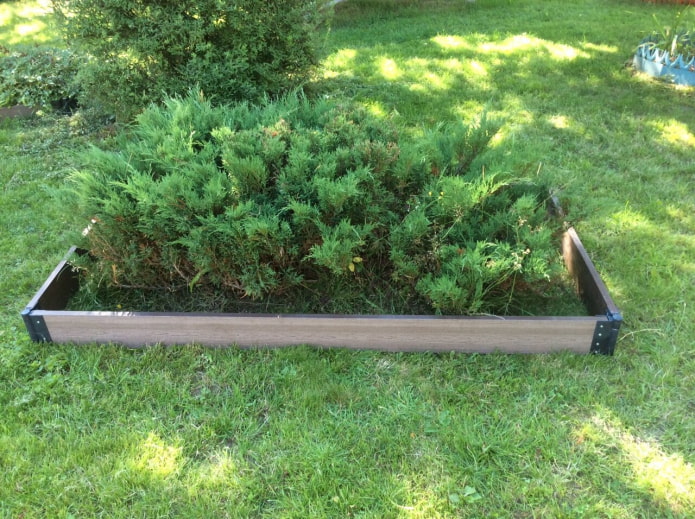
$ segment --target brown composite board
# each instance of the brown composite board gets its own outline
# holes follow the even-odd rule
[[[612,299],[607,288],[602,280],[574,228],[569,228],[563,236],[563,258],[568,271],[575,281],[575,289],[585,304],[589,313],[596,315],[608,315],[618,317],[620,313]]]
[[[342,347],[360,349],[378,349],[388,351],[439,351],[536,353],[565,350],[587,354],[597,317],[488,318],[484,317],[390,316],[274,315],[101,312],[53,312],[43,314],[54,342],[97,343],[116,343],[133,347],[156,344],[170,345],[196,343],[212,346],[275,347],[306,344],[324,347]]]
[[[27,309],[61,310],[65,308],[69,300],[77,291],[79,287],[79,273],[70,265],[70,260],[77,251],[76,247],[72,247],[46,280],[42,286],[27,306]]]

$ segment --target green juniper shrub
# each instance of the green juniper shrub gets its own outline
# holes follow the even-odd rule
[[[84,241],[96,262],[85,265],[95,285],[110,285],[202,293],[210,290],[257,300],[289,295],[291,299],[307,299],[300,293],[315,294],[317,303],[306,306],[314,311],[323,308],[321,295],[338,286],[349,300],[359,290],[371,301],[387,294],[413,308],[426,304],[442,314],[469,314],[505,311],[514,288],[553,279],[558,273],[557,252],[544,208],[545,192],[540,186],[508,177],[479,173],[469,167],[497,130],[494,124],[484,119],[476,126],[450,125],[416,140],[403,139],[392,122],[371,116],[363,109],[293,96],[256,106],[244,103],[215,107],[198,95],[168,99],[162,107],[152,106],[141,114],[130,132],[123,136],[118,151],[90,150],[86,167],[73,178],[80,213],[94,221]]]
[[[160,101],[165,94],[184,93],[193,85],[198,85],[213,102],[257,99],[264,94],[288,91],[305,82],[318,62],[317,51],[318,37],[328,9],[323,9],[323,0],[285,0],[281,2],[250,0],[183,0],[176,2],[157,0],[53,0],[53,5],[68,43],[94,57],[80,72],[80,80],[84,90],[83,103],[95,104],[123,119],[128,119],[152,101]]]
[[[82,59],[72,51],[59,49],[40,47],[22,47],[11,50],[0,46],[0,106],[22,105],[40,108],[60,107],[64,104],[72,102],[78,96],[79,88],[75,79]]]

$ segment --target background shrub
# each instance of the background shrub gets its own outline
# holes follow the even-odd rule
[[[72,51],[38,47],[28,47],[21,49],[10,50],[0,46],[0,106],[11,106],[19,104],[34,107],[44,107],[68,103],[76,97],[79,89],[75,79],[81,61]]]
[[[409,306],[426,303],[441,313],[498,312],[508,304],[513,288],[551,278],[557,254],[543,208],[544,192],[539,186],[470,170],[469,165],[474,162],[496,130],[485,120],[476,128],[454,125],[414,141],[402,138],[395,127],[358,109],[293,97],[259,106],[244,104],[215,108],[197,96],[167,100],[164,107],[151,107],[139,116],[131,134],[122,140],[119,151],[91,150],[86,169],[74,177],[80,213],[95,221],[85,240],[97,263],[88,267],[98,282],[119,286],[167,289],[215,290],[255,299],[287,295],[296,300],[307,299],[300,292],[317,295],[311,311],[326,307],[321,298],[338,286],[347,298],[359,290],[367,300],[387,294]]]
[[[84,102],[98,104],[111,113],[127,118],[141,109],[149,102],[160,100],[164,94],[184,93],[197,84],[211,100],[258,99],[263,93],[276,93],[288,90],[306,81],[317,62],[317,30],[327,10],[319,9],[325,2],[318,0],[285,0],[281,2],[250,0],[183,0],[176,2],[157,0],[53,0],[54,8],[63,26],[67,42],[95,57],[82,71],[80,79],[85,93]]]

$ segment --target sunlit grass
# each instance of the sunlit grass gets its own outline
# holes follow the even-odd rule
[[[613,459],[616,464],[623,464],[631,473],[629,477],[631,486],[650,493],[653,497],[664,509],[679,514],[695,509],[695,467],[684,459],[681,454],[667,453],[657,442],[635,436],[615,416],[606,416],[602,413],[594,416],[576,432],[576,438],[582,448],[598,451],[602,455]]]
[[[383,77],[389,80],[396,80],[400,78],[403,74],[398,65],[395,61],[389,58],[383,58],[379,64]]]
[[[151,433],[140,444],[136,446],[137,453],[135,458],[131,463],[132,468],[153,477],[164,478],[174,475],[180,470],[182,461],[181,458],[181,447],[164,442],[157,434]]]
[[[465,50],[477,55],[484,54],[511,55],[527,53],[531,51],[535,53],[546,53],[553,59],[558,61],[573,60],[577,58],[589,58],[591,54],[571,46],[554,43],[524,33],[508,37],[498,41],[480,42],[481,36],[477,35],[465,37],[452,35],[438,35],[431,40],[444,49],[460,51]]]
[[[32,45],[37,44],[62,46],[61,38],[52,19],[52,9],[49,0],[35,0],[31,1],[0,2],[0,45],[9,45],[28,44]]]
[[[695,136],[688,127],[687,125],[682,122],[675,119],[671,119],[667,121],[655,121],[651,124],[656,130],[660,132],[662,138],[667,142],[671,144],[681,146],[691,151],[695,145]]]
[[[471,121],[485,110],[505,121],[480,169],[538,175],[554,187],[626,319],[614,357],[391,354],[289,348],[272,351],[207,350],[195,347],[124,350],[116,347],[31,345],[18,314],[70,244],[70,232],[80,232],[66,201],[54,196],[70,170],[78,165],[77,151],[98,137],[83,120],[42,117],[27,121],[0,121],[0,250],[0,381],[0,517],[440,517],[695,518],[695,252],[695,95],[690,91],[636,76],[624,65],[642,35],[653,28],[652,14],[668,15],[671,7],[634,1],[480,0],[472,4],[456,1],[349,0],[340,5],[327,43],[324,78],[314,90],[334,98],[351,97],[379,116],[396,117],[414,132],[454,118]],[[0,43],[32,43],[14,29],[34,22],[17,14],[33,2],[0,3]]]

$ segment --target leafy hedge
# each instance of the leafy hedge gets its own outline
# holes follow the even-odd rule
[[[166,94],[184,94],[193,85],[198,85],[211,100],[221,101],[258,99],[262,95],[288,91],[306,81],[317,62],[317,40],[326,10],[319,8],[325,3],[321,0],[285,0],[281,2],[250,0],[182,0],[174,2],[163,0],[53,0],[54,9],[61,21],[68,44],[94,57],[80,72],[80,81],[84,90],[83,104],[95,104],[123,119],[127,119],[151,102],[160,100]]]
[[[203,290],[211,288],[255,299],[297,294],[306,289],[319,294],[335,286],[357,287],[372,294],[389,293],[412,303],[427,301],[437,312],[459,314],[500,312],[509,301],[513,289],[552,278],[557,255],[543,204],[545,195],[540,186],[470,169],[497,129],[484,119],[478,127],[451,125],[414,140],[402,137],[394,126],[359,109],[324,102],[312,103],[296,96],[257,107],[245,103],[219,108],[192,94],[184,99],[167,99],[165,106],[146,109],[118,151],[91,150],[87,167],[74,178],[80,214],[94,221],[85,243],[97,262],[91,267],[94,280],[116,286]]]
[[[52,105],[70,101],[78,95],[79,88],[75,79],[82,60],[71,51],[39,47],[30,47],[12,50],[0,46],[0,106],[21,105],[46,108]]]

